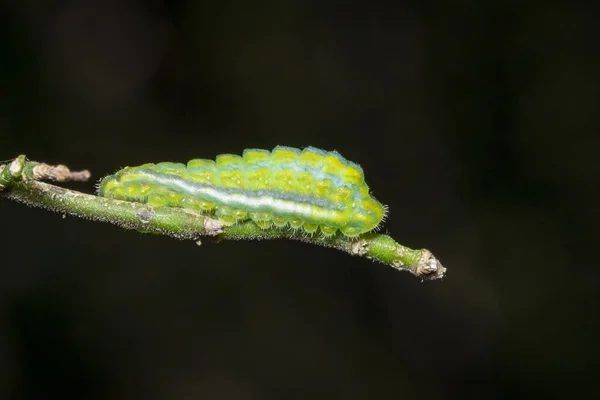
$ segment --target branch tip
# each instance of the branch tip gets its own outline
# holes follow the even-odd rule
[[[47,180],[59,182],[66,182],[70,181],[75,182],[85,182],[90,179],[91,175],[90,170],[72,171],[65,165],[58,165],[54,166],[42,163],[32,167],[32,179],[37,180]]]
[[[417,276],[419,276],[425,279],[438,279],[442,278],[445,274],[446,270],[439,261],[433,255],[429,250],[423,249],[422,254],[417,264],[416,272]]]

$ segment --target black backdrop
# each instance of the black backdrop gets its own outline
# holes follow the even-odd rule
[[[501,398],[532,390],[555,397],[581,395],[590,390],[598,367],[598,279],[595,249],[599,238],[599,77],[598,26],[593,10],[559,3],[504,1],[419,2],[267,1],[2,1],[0,8],[0,160],[26,153],[31,159],[91,169],[95,180],[121,167],[155,161],[181,161],[243,151],[246,147],[271,148],[278,144],[333,149],[361,163],[376,197],[392,210],[384,229],[407,246],[432,249],[448,269],[447,279],[425,284],[408,274],[335,251],[293,242],[190,243],[139,234],[0,201],[0,398],[173,399],[343,398],[348,399],[486,397]],[[69,186],[91,193],[93,184]]]

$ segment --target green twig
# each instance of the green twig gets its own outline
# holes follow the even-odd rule
[[[355,238],[348,238],[338,233],[329,238],[318,234],[309,235],[302,231],[278,228],[262,229],[250,221],[226,227],[221,222],[188,209],[165,207],[154,207],[140,203],[115,200],[86,194],[39,182],[41,180],[50,180],[59,182],[88,180],[91,174],[87,171],[72,172],[64,165],[55,166],[29,161],[23,156],[19,156],[9,164],[0,164],[0,196],[26,204],[30,206],[43,208],[54,212],[102,222],[107,222],[124,228],[170,236],[175,238],[199,241],[202,236],[211,236],[221,240],[253,240],[286,239],[297,240],[317,245],[334,248],[356,256],[361,256],[381,262],[400,270],[406,270],[423,279],[437,279],[443,277],[446,270],[428,250],[413,250],[399,244],[386,234],[367,233]]]

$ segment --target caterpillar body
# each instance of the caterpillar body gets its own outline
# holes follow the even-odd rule
[[[338,230],[344,235],[353,237],[377,228],[385,216],[387,208],[371,195],[360,166],[347,160],[337,152],[308,147],[302,150],[278,145],[271,152],[259,149],[245,149],[242,156],[230,154],[217,155],[216,160],[194,159],[185,164],[166,162],[124,168],[102,179],[98,187],[98,195],[109,198],[146,203],[153,206],[179,207],[192,209],[214,217],[227,226],[250,219],[263,229],[288,226],[311,233],[319,229],[326,236],[334,235]]]

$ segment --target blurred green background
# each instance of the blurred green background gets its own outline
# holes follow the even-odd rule
[[[124,166],[159,161],[181,161],[280,145],[334,149],[362,165],[375,196],[391,208],[384,230],[409,247],[430,249],[449,270],[444,281],[422,283],[411,275],[333,250],[287,241],[195,244],[139,234],[0,201],[0,399],[285,399],[289,398],[372,399],[506,398],[533,391],[553,398],[598,393],[598,263],[595,252],[600,238],[599,30],[593,10],[573,3],[459,1],[219,1],[1,0],[0,5],[0,159],[6,160],[24,152],[30,159],[90,169],[95,180]],[[92,193],[93,184],[69,186]]]

